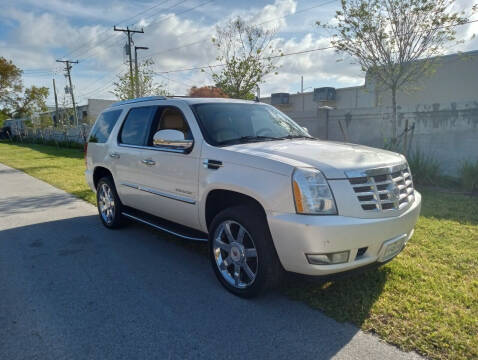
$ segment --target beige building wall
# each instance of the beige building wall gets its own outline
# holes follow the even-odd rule
[[[478,160],[478,50],[469,53],[448,55],[438,59],[435,73],[415,84],[416,90],[412,92],[399,92],[397,101],[399,134],[403,131],[406,121],[415,127],[412,142],[412,148],[418,148],[430,156],[440,160],[444,171],[453,175],[464,159]],[[313,92],[301,94],[290,94],[289,104],[276,106],[303,126],[307,127],[312,135],[325,139],[343,140],[344,135],[340,128],[341,123],[348,138],[352,142],[379,147],[383,146],[392,133],[391,120],[391,98],[389,92],[379,91],[372,82],[366,80],[363,86],[336,89],[336,101],[328,104],[335,108],[329,111],[320,109],[319,104],[313,101]],[[270,104],[270,96],[260,100]]]

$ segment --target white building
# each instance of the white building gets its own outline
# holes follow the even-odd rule
[[[116,102],[116,100],[88,99],[87,104],[83,105],[77,106],[78,123],[81,124],[87,124],[92,125],[98,116],[101,112],[112,104]],[[42,116],[46,115],[51,117],[52,123],[56,125],[74,125],[74,115],[71,108],[69,109],[59,108],[59,117],[60,121],[58,123],[56,117],[56,112],[55,107],[49,107],[49,111],[37,114],[36,114],[35,118],[38,119]]]
[[[442,162],[443,171],[453,174],[464,158],[478,160],[478,50],[466,53],[447,55],[438,59],[435,73],[414,84],[418,88],[411,92],[399,92],[397,97],[398,123],[399,134],[403,132],[407,119],[410,126],[415,126],[411,143],[412,148],[417,148]],[[361,86],[333,89],[327,88],[315,89],[315,100],[318,95],[328,97],[328,101],[314,101],[314,92],[267,97],[260,100],[275,105],[303,126],[307,127],[313,136],[326,139],[343,140],[345,135],[350,142],[381,147],[392,134],[391,123],[391,97],[389,92],[378,89],[366,78],[365,84]]]

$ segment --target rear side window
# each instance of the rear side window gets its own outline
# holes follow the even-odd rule
[[[150,127],[152,118],[158,107],[156,106],[148,106],[144,107],[134,108],[130,110],[123,124],[119,137],[119,142],[123,144],[130,145],[145,146],[146,140]]]
[[[89,142],[100,143],[105,143],[107,140],[122,111],[120,108],[119,110],[107,111],[100,114],[91,131],[91,136],[90,134]]]

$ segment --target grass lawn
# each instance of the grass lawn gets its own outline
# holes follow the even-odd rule
[[[351,278],[322,284],[299,281],[281,290],[295,300],[302,301],[338,320],[350,322],[367,331],[373,332],[386,341],[407,350],[414,350],[431,358],[442,359],[465,359],[478,358],[478,198],[448,193],[440,193],[425,189],[423,193],[423,209],[413,237],[404,251],[393,261],[377,270],[369,271]],[[60,149],[38,145],[18,146],[0,142],[0,162],[23,171],[94,204],[94,197],[84,181],[84,162],[82,152],[76,149]]]
[[[57,148],[52,146],[36,145],[12,145],[7,142],[0,142],[0,163],[23,171],[28,174],[51,184],[93,204],[97,204],[95,196],[86,183],[84,175],[85,165],[83,152],[81,149]]]

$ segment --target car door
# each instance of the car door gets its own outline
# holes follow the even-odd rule
[[[163,145],[159,146],[153,146],[153,138],[155,133],[160,130],[178,130],[184,134],[184,139],[194,140],[191,128],[184,113],[190,108],[180,109],[182,104],[160,106],[152,123],[147,146],[143,153],[143,171],[145,175],[141,180],[141,188],[151,194],[143,204],[147,212],[165,219],[172,221],[194,228],[199,228],[198,209],[198,174],[200,147],[200,142],[193,144],[191,149],[184,151],[174,146]],[[193,116],[191,110],[189,115]]]
[[[144,173],[145,168],[142,161],[145,157],[143,153],[144,149],[151,126],[151,122],[158,106],[142,106],[140,107],[134,107],[129,110],[119,130],[117,138],[112,143],[109,155],[111,159],[111,162],[118,194],[123,204],[137,209],[144,210],[143,205],[144,199],[147,195],[139,189]]]

